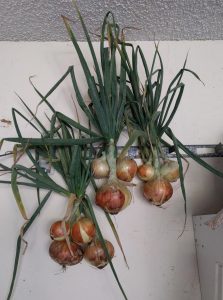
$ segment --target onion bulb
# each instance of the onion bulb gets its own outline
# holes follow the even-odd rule
[[[73,253],[72,255],[65,240],[63,241],[53,241],[50,246],[49,249],[49,254],[52,259],[58,263],[64,266],[68,266],[77,264],[81,261],[83,257],[83,253],[81,249],[77,244],[70,242],[70,246]]]
[[[177,162],[172,160],[166,160],[162,166],[161,165],[160,172],[161,176],[167,180],[171,182],[172,182],[176,181],[179,177],[179,166]]]
[[[108,259],[104,250],[102,244],[98,239],[97,241],[93,241],[86,249],[84,254],[84,258],[92,265],[100,269],[104,268],[107,264],[108,263]],[[114,248],[111,242],[105,240],[105,244],[110,257],[111,258],[115,257],[114,256]]]
[[[116,168],[116,172],[118,179],[129,182],[135,177],[137,170],[137,166],[136,161],[128,157],[127,157],[123,159],[118,159],[117,162]]]
[[[81,217],[77,222],[73,224],[71,231],[71,237],[74,242],[81,245],[84,244],[91,242],[95,235],[96,231],[95,226],[91,219],[90,219],[86,217]]]
[[[94,178],[98,179],[107,178],[109,175],[110,169],[105,156],[103,155],[99,158],[97,158],[92,161],[92,170]]]
[[[70,234],[70,227],[68,223],[66,221],[65,223],[65,227],[63,230],[63,221],[60,220],[53,223],[50,228],[50,236],[53,240],[60,241],[65,240],[65,234],[68,235]]]
[[[166,202],[166,201],[170,199],[173,193],[173,189],[172,186],[168,180],[161,178],[156,178],[152,180],[145,183],[144,186],[144,195],[146,199],[150,201],[155,205],[159,206]]]
[[[131,203],[131,194],[129,190],[121,183],[116,180],[109,180],[108,182],[100,187],[96,194],[96,204],[102,208],[107,212],[112,214],[116,214],[122,210]]]
[[[154,178],[155,174],[155,169],[149,162],[144,164],[138,167],[138,170],[137,174],[140,179],[144,181],[148,181]]]

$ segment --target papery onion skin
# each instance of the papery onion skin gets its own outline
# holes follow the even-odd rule
[[[109,166],[105,157],[103,156],[99,157],[101,158],[97,158],[92,161],[92,171],[94,178],[98,179],[107,178],[109,176],[110,170]]]
[[[58,241],[62,241],[65,240],[65,237],[63,228],[62,223],[63,221],[60,220],[55,222],[51,225],[50,230],[50,237],[54,240]],[[66,234],[69,235],[70,233],[70,228],[69,223],[65,222]]]
[[[70,246],[73,252],[73,257],[69,249],[66,241],[65,240],[63,241],[53,241],[50,246],[49,249],[49,254],[52,259],[61,265],[65,266],[69,266],[77,264],[81,261],[83,257],[83,253],[80,247],[76,244],[72,242],[70,242]]]
[[[160,172],[161,176],[167,180],[171,182],[176,182],[180,175],[179,172],[179,166],[177,162],[173,160],[166,160],[162,166],[161,165]]]
[[[123,181],[130,182],[135,176],[137,172],[137,166],[136,161],[128,157],[123,158],[125,159],[118,159],[117,161],[116,170],[116,174],[118,178],[119,179]]]
[[[91,219],[90,219],[86,217],[81,217],[77,222],[73,224],[71,231],[71,237],[74,242],[79,244],[81,245],[86,244],[92,241],[92,240],[95,236],[96,232],[95,226]]]
[[[98,240],[93,242],[86,248],[84,255],[84,258],[92,265],[100,269],[104,268],[108,263],[108,259],[102,245],[102,243]],[[105,244],[111,259],[114,257],[114,248],[111,242],[105,240]]]
[[[96,194],[96,205],[100,206],[102,208],[107,212],[111,214],[116,214],[129,205],[131,201],[131,194],[129,190],[122,184],[117,181],[113,180],[110,180],[100,188],[99,189]]]
[[[144,181],[148,181],[153,179],[155,175],[155,169],[150,163],[147,163],[140,165],[138,168],[137,174],[140,179]]]
[[[155,205],[159,206],[161,205],[170,199],[173,193],[173,189],[172,186],[168,180],[161,178],[156,178],[152,180],[145,183],[144,186],[144,195],[146,199],[150,201]]]

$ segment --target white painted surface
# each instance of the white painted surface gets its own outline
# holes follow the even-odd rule
[[[134,188],[134,200],[130,207],[114,218],[130,265],[130,271],[126,268],[115,240],[100,210],[96,208],[98,218],[103,227],[104,236],[114,243],[116,250],[116,256],[113,260],[121,281],[128,295],[130,300],[138,299],[143,300],[200,300],[200,294],[191,214],[216,213],[222,206],[222,181],[192,162],[185,181],[188,197],[188,224],[183,237],[177,239],[182,229],[184,216],[182,195],[176,183],[174,196],[164,209],[159,209],[148,204],[141,196],[140,187]],[[63,215],[65,199],[54,195],[26,237],[29,246],[19,268],[13,300],[59,299],[74,296],[81,300],[96,299],[117,300],[123,298],[108,267],[101,271],[95,270],[84,262],[75,267],[69,268],[63,273],[60,267],[48,258],[48,247],[50,243],[48,232],[51,222]],[[197,72],[206,84],[204,88],[199,82],[187,75],[185,80],[188,84],[183,101],[172,127],[176,135],[186,144],[201,143],[218,143],[222,136],[222,118],[223,42],[162,42],[160,48],[165,67],[166,83],[170,80],[182,65],[188,49],[190,49],[188,66]],[[33,108],[39,100],[28,82],[29,76],[36,75],[34,81],[40,90],[45,94],[70,65],[74,64],[83,92],[87,94],[77,58],[70,43],[1,43],[0,44],[0,105],[5,108],[0,111],[0,118],[11,118],[11,106],[25,111],[15,95],[14,90]],[[0,205],[0,264],[2,271],[0,275],[0,299],[5,299],[10,281],[15,251],[16,238],[23,223],[9,187],[0,185],[1,200]],[[68,79],[50,100],[57,108],[73,116],[74,112],[71,98],[74,94]],[[22,193],[29,215],[36,205],[32,191],[26,189]],[[0,127],[0,137],[14,135],[13,127]],[[150,54],[154,45],[150,43],[140,43],[146,52]],[[208,159],[210,163],[220,168],[221,159]],[[32,133],[28,125],[23,128],[28,137]],[[2,151],[10,149],[11,145],[5,144]],[[84,53],[88,53],[85,44],[81,44]],[[39,116],[44,118],[44,114],[40,111]]]
[[[213,230],[208,226],[204,224],[211,219],[214,215],[201,215],[193,218],[195,235],[197,253],[199,270],[199,275],[201,287],[202,300],[222,300],[223,298],[223,254],[222,235],[223,225],[219,226],[217,229]]]

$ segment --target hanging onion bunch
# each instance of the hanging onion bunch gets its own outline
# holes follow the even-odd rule
[[[170,199],[173,193],[172,183],[180,178],[184,199],[186,201],[184,189],[184,178],[181,157],[178,148],[182,148],[180,143],[173,134],[169,126],[177,110],[181,100],[185,86],[182,80],[183,74],[187,72],[199,79],[199,77],[192,71],[186,68],[186,61],[181,69],[173,79],[167,89],[166,93],[162,97],[163,75],[163,63],[157,45],[155,45],[155,51],[151,66],[148,66],[142,50],[139,45],[135,48],[132,44],[126,43],[117,39],[116,46],[120,54],[130,82],[126,87],[128,110],[126,114],[129,131],[140,128],[146,135],[138,137],[138,143],[143,164],[138,167],[138,177],[144,181],[143,193],[146,199],[157,205],[161,205]],[[164,146],[176,152],[177,157],[177,161],[168,159],[168,155],[163,150]],[[140,75],[138,70],[139,60],[141,60],[146,78],[144,85],[140,81]],[[172,146],[163,139],[164,134],[168,135],[173,142],[174,146]],[[131,58],[129,57],[126,49],[128,46],[131,50]]]
[[[15,162],[12,169],[2,164],[1,167],[7,171],[12,173],[12,180],[3,182],[11,184],[18,206],[23,217],[28,221],[28,218],[18,188],[19,185],[26,185],[37,189],[37,194],[39,197],[39,189],[49,190],[49,192],[39,206],[25,226],[23,230],[23,235],[37,216],[49,197],[52,191],[68,198],[66,212],[61,220],[56,221],[51,225],[49,235],[53,240],[49,247],[49,254],[52,259],[64,267],[75,265],[81,262],[85,252],[93,239],[97,239],[100,243],[105,255],[104,259],[110,264],[112,271],[125,298],[126,297],[112,263],[112,257],[106,247],[106,242],[103,237],[94,212],[91,200],[86,193],[86,190],[91,181],[91,163],[93,156],[93,148],[91,144],[98,141],[104,141],[102,137],[61,113],[56,112],[47,100],[47,97],[42,97],[42,99],[52,111],[53,115],[50,121],[51,127],[48,131],[41,122],[23,101],[23,103],[37,123],[39,128],[21,113],[15,109],[12,110],[13,118],[18,137],[12,138],[6,138],[5,141],[16,142],[29,159],[34,167],[34,169],[28,166],[17,164],[18,157],[14,157]],[[17,119],[19,115],[41,134],[41,138],[23,138],[19,126]],[[66,187],[57,184],[43,168],[39,164],[40,158],[48,162],[53,169],[63,178]],[[14,268],[13,277],[8,297],[10,299],[14,286],[20,252],[21,242],[23,237],[19,236],[15,263]],[[51,92],[58,86],[57,82]],[[42,94],[35,88],[40,96]],[[28,182],[23,181],[24,178]]]
[[[97,60],[92,43],[84,23],[80,15],[80,19],[85,33],[93,62],[95,73],[92,73],[87,64],[84,56],[77,42],[75,35],[72,30],[68,19],[64,18],[65,25],[77,53],[84,72],[88,87],[88,92],[91,102],[90,106],[87,106],[80,92],[74,71],[72,77],[78,103],[88,118],[90,122],[103,137],[105,141],[102,146],[99,157],[92,162],[92,171],[95,178],[107,178],[106,182],[100,187],[96,193],[96,204],[109,213],[114,214],[118,213],[129,205],[131,201],[131,194],[122,181],[131,181],[136,174],[137,168],[135,161],[127,157],[123,157],[119,158],[117,151],[117,142],[125,125],[124,120],[124,114],[126,102],[126,72],[122,61],[120,65],[120,72],[117,71],[117,64],[116,60],[117,52],[115,41],[119,34],[119,29],[112,14],[108,13],[104,20],[101,31],[100,56],[100,62]]]

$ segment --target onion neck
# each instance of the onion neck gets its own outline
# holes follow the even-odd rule
[[[115,180],[117,179],[116,174],[116,155],[115,157],[116,148],[114,142],[114,140],[112,139],[110,139],[108,146],[107,156],[106,154],[107,161],[110,169],[109,179],[115,179]]]
[[[155,169],[155,175],[156,177],[160,177],[160,162],[158,152],[158,150],[155,146],[153,154],[153,165]]]

